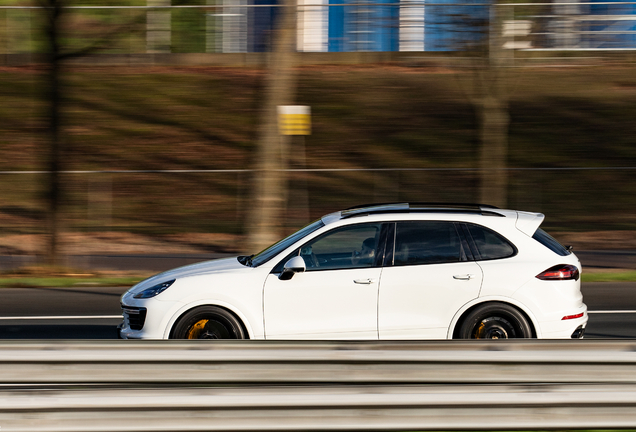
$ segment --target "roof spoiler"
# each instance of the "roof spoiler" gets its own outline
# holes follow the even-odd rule
[[[529,236],[533,236],[536,231],[539,227],[545,218],[545,215],[540,213],[533,213],[529,212],[517,211],[517,215],[516,228]]]

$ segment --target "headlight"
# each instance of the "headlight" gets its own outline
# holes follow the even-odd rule
[[[140,292],[133,296],[136,299],[142,299],[151,298],[156,296],[171,286],[175,282],[174,278],[173,280],[168,281],[155,285]]]

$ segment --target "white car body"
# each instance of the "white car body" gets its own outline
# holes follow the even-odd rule
[[[177,322],[185,314],[202,306],[216,306],[229,312],[241,323],[250,339],[442,339],[455,337],[468,313],[485,304],[506,304],[519,311],[527,320],[533,332],[527,337],[556,338],[582,337],[588,318],[580,289],[580,262],[574,253],[558,254],[532,237],[545,217],[541,214],[481,207],[476,210],[450,207],[445,209],[397,205],[334,213],[321,218],[323,226],[289,244],[267,261],[257,266],[244,265],[236,258],[209,261],[164,272],[136,285],[123,295],[124,322],[119,334],[125,339],[169,339]],[[325,269],[318,267],[293,273],[289,279],[281,278],[280,266],[293,254],[300,255],[303,246],[339,228],[346,234],[369,228],[386,230],[383,259],[397,259],[396,234],[404,226],[418,228],[423,221],[455,226],[458,233],[466,226],[483,227],[499,234],[516,249],[514,255],[500,259],[478,260],[476,252],[471,259],[433,264],[375,265],[358,268]],[[576,277],[560,280],[542,280],[535,277],[555,265],[576,266]],[[157,284],[174,280],[173,285],[151,298],[134,298]],[[131,315],[146,310],[141,329],[131,329]],[[468,250],[474,247],[465,228],[461,247]],[[377,240],[376,251],[381,250]]]

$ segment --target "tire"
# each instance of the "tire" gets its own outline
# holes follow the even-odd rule
[[[189,311],[181,317],[173,328],[170,337],[172,339],[247,339],[249,338],[243,326],[235,316],[226,310],[222,308],[214,306],[202,306]]]
[[[509,305],[501,303],[490,303],[478,307],[469,313],[464,319],[456,336],[460,339],[497,339],[530,338],[534,336],[530,325],[526,317],[519,311],[515,308]]]

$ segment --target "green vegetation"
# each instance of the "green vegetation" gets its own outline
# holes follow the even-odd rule
[[[581,280],[583,282],[636,282],[636,271],[622,271],[618,272],[613,272],[591,273],[583,273]]]
[[[206,53],[206,19],[213,19],[212,15],[222,13],[222,11],[214,8],[205,9],[194,8],[192,9],[173,9],[171,12],[171,21],[172,27],[171,32],[171,51],[175,53]],[[206,0],[173,0],[171,5],[206,5]],[[215,35],[213,27],[210,41]]]
[[[57,266],[41,265],[43,266],[29,266],[20,268],[4,273],[0,273],[0,288],[39,287],[44,288],[86,286],[86,287],[117,286],[131,286],[152,275],[151,273],[137,272],[114,271],[104,272],[89,272],[82,270],[68,268]]]

